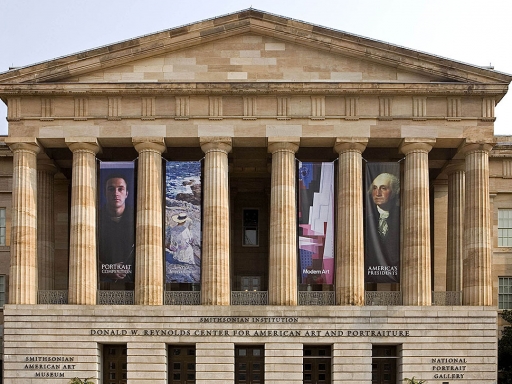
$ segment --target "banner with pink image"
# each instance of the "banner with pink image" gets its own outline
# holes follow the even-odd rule
[[[299,255],[300,279],[302,284],[333,284],[334,274],[334,164],[325,162],[320,163],[312,162],[299,162],[298,181],[299,179],[298,214],[299,236]]]

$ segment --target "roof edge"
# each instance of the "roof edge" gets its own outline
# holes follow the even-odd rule
[[[213,39],[225,37],[230,34],[251,31],[270,34],[278,38],[291,40],[297,43],[314,43],[317,48],[350,55],[417,72],[423,71],[457,81],[484,83],[489,82],[508,83],[512,82],[512,75],[418,51],[331,28],[277,15],[252,8],[243,10],[176,27],[107,45],[18,68],[0,74],[0,82],[10,82],[14,83],[56,81],[77,74],[117,65],[135,59],[161,54],[167,50],[182,49],[178,42],[185,41],[198,44],[203,39]],[[266,22],[267,31],[261,24]],[[407,57],[406,62],[401,57]]]

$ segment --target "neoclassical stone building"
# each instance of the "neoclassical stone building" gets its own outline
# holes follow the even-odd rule
[[[3,308],[3,375],[5,383],[66,383],[75,376],[91,377],[101,384],[142,383],[397,383],[412,375],[436,383],[496,383],[497,308],[511,308],[512,281],[512,138],[493,136],[494,108],[508,90],[510,75],[251,9],[1,73],[0,97],[8,106],[9,133],[0,149],[0,227],[1,287],[6,298]],[[300,265],[297,208],[298,162],[334,163],[334,236],[331,240],[334,262],[331,280],[304,280]],[[399,282],[368,282],[365,260],[369,208],[365,202],[365,163],[399,163],[400,189]],[[135,162],[136,185],[124,184],[134,203],[133,281],[104,280],[100,248],[104,190],[97,168],[111,162]],[[200,213],[200,241],[187,243],[182,254],[194,251],[195,259],[174,256],[172,236],[165,232],[169,222],[175,227],[191,219],[174,214],[165,170],[167,162],[200,162],[201,188],[192,189]],[[167,280],[173,256],[181,268],[200,267],[200,279]]]

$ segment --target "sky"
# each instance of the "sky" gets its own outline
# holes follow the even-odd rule
[[[306,0],[221,0],[217,1],[199,0],[151,0],[137,1],[115,0],[0,0],[0,72],[5,72],[10,67],[26,66],[136,37],[235,12],[252,7],[259,10],[307,22],[479,66],[493,66],[496,71],[512,75],[512,0],[500,0],[475,1],[467,0]],[[512,89],[496,107],[495,135],[512,135]],[[0,134],[7,134],[6,107],[0,100]]]

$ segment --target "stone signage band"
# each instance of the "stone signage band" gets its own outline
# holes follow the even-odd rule
[[[92,336],[189,336],[205,337],[216,336],[225,336],[230,337],[234,336],[245,337],[340,337],[407,337],[411,336],[409,330],[305,330],[288,330],[284,329],[274,330],[264,330],[214,329],[132,329],[91,329],[88,333]]]
[[[34,371],[33,378],[65,378],[67,372],[76,370],[75,356],[47,356],[34,355],[30,356],[25,356],[23,361],[24,363],[23,370]]]

